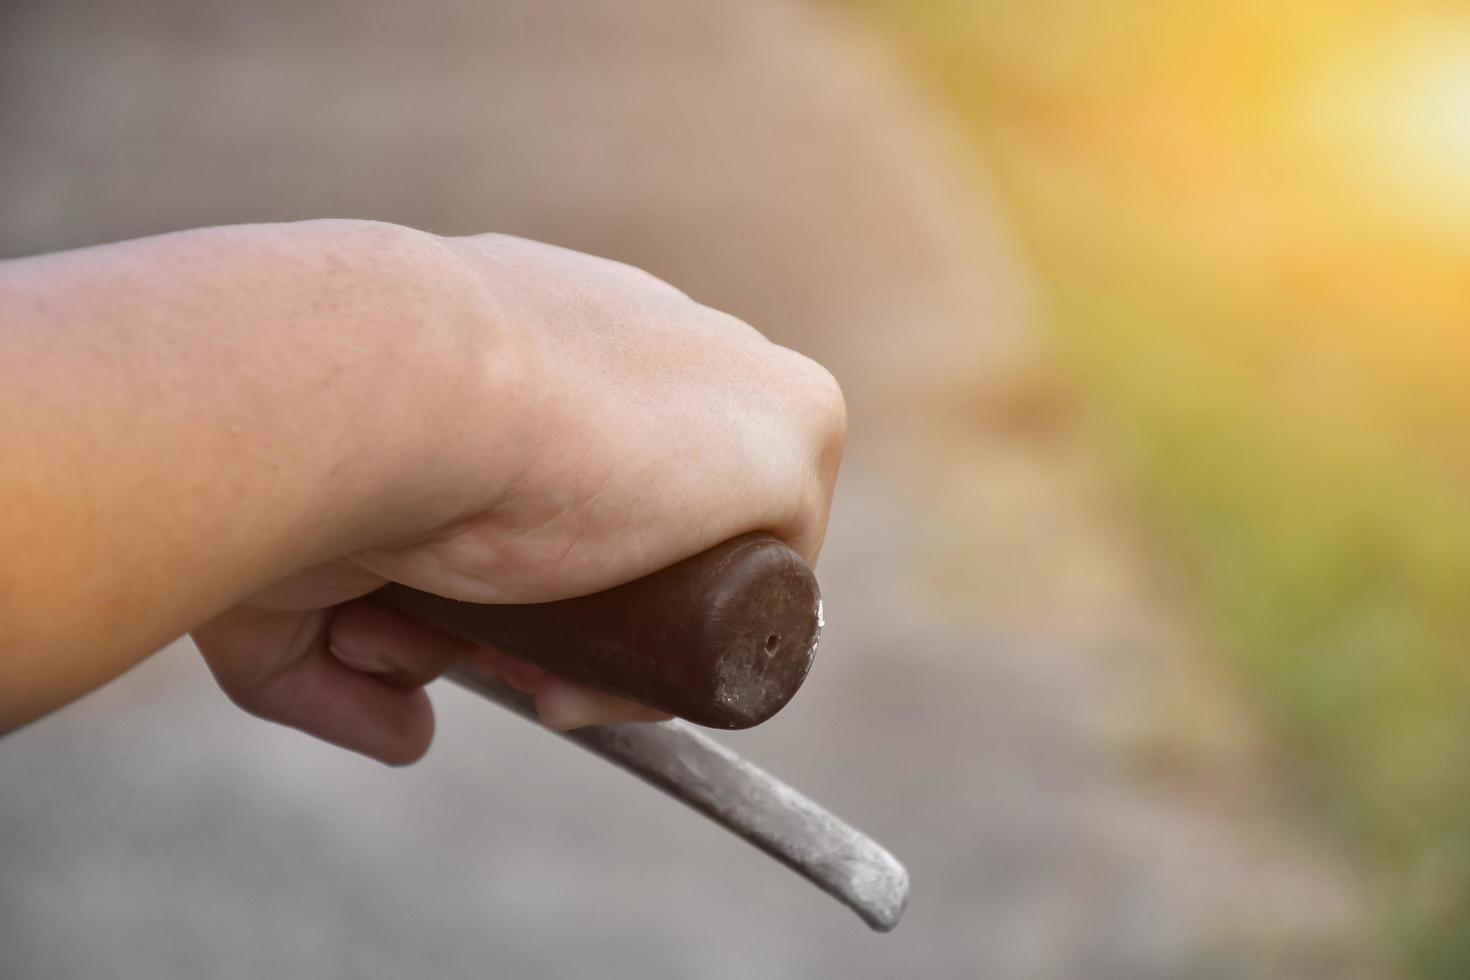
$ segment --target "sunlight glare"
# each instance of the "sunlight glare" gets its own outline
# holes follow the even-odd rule
[[[1470,242],[1470,18],[1441,14],[1418,20],[1325,67],[1305,88],[1303,132],[1333,159],[1329,167],[1369,197],[1368,203],[1418,226]]]

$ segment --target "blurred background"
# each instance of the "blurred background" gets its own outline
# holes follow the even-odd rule
[[[769,725],[725,740],[881,839],[910,865],[916,891],[907,921],[881,938],[790,874],[619,773],[455,690],[436,691],[441,731],[428,760],[393,772],[243,716],[219,695],[185,641],[95,696],[0,741],[0,977],[1400,977],[1470,976],[1470,613],[1466,355],[1470,273],[1470,16],[1448,2],[1293,3],[892,0],[490,0],[262,2],[10,0],[0,5],[0,258],[219,222],[343,215],[397,221],[448,234],[500,229],[634,262],[829,365],[845,387],[854,431],[820,573],[830,615],[821,659],[801,698]]]

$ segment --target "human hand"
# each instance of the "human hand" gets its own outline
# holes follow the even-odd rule
[[[223,689],[245,709],[391,763],[409,763],[425,752],[432,734],[432,709],[421,687],[460,657],[472,657],[535,696],[544,721],[554,727],[659,717],[648,709],[581,687],[353,599],[390,580],[469,602],[534,602],[593,592],[640,576],[748,530],[769,530],[814,563],[821,543],[844,436],[845,416],[838,386],[822,368],[634,267],[497,234],[447,240],[373,225],[355,233],[332,226],[333,248],[386,309],[392,329],[364,330],[345,309],[326,328],[342,331],[332,377],[382,379],[385,364],[395,367],[389,398],[400,410],[364,409],[350,448],[356,484],[321,496],[330,545],[193,632]],[[374,403],[359,391],[348,403]]]

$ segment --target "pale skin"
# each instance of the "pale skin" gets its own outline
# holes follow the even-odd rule
[[[748,530],[769,530],[814,563],[821,544],[846,429],[841,391],[823,368],[636,268],[509,236],[446,238],[378,222],[322,221],[213,228],[0,263],[0,733],[19,727],[111,680],[182,634],[191,633],[224,692],[244,709],[394,765],[419,759],[431,741],[434,717],[424,686],[459,657],[474,657],[535,697],[544,722],[554,727],[659,717],[648,709],[584,688],[354,600],[390,579],[470,602],[536,602],[596,591],[640,576]]]

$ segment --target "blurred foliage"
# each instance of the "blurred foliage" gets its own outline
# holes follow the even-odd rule
[[[985,160],[1039,279],[1052,344],[1100,430],[1113,439],[1153,530],[1195,584],[1209,624],[1289,750],[1307,802],[1376,864],[1391,884],[1384,934],[1416,977],[1470,977],[1470,492],[1470,20],[1452,4],[1424,2],[1241,4],[1221,0],[1097,3],[1086,0],[854,0],[942,94]]]

